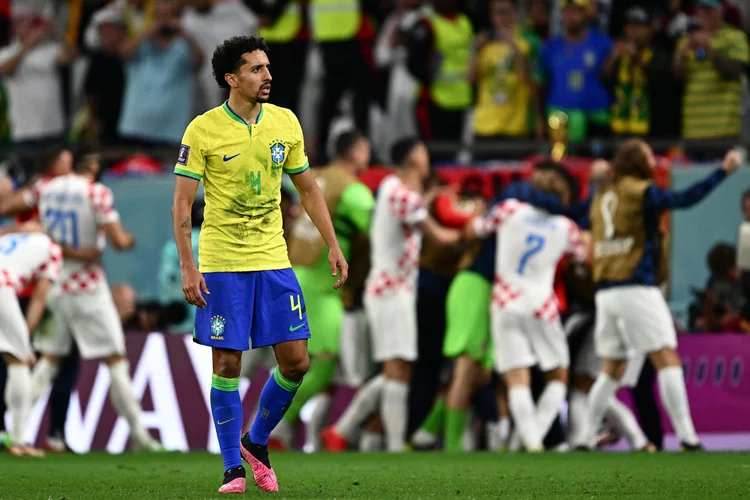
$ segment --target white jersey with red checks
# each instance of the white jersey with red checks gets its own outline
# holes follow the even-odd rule
[[[110,188],[76,174],[69,174],[38,182],[28,193],[26,201],[30,205],[38,206],[42,223],[54,240],[62,245],[75,248],[94,247],[104,250],[106,240],[102,225],[119,220],[119,215],[113,208],[114,198]],[[67,258],[63,263],[61,281],[62,291],[71,293],[92,291],[106,281],[102,267],[97,264],[89,264]]]
[[[405,290],[414,292],[417,280],[422,238],[422,234],[417,225],[428,217],[420,194],[410,190],[396,175],[390,175],[383,180],[379,187],[370,231],[371,251],[371,268],[366,283],[366,291],[373,296],[391,295],[395,291]]]
[[[18,294],[28,285],[42,279],[47,279],[54,282],[60,278],[62,258],[60,247],[46,234],[38,233],[13,233],[0,237],[0,287],[12,287]]]
[[[576,260],[584,260],[586,256],[577,225],[565,217],[552,215],[531,205],[514,200],[507,200],[494,206],[490,213],[484,217],[474,220],[474,230],[481,237],[497,232],[497,247],[493,296],[493,305],[498,308],[523,314],[532,314],[539,319],[553,322],[558,316],[558,303],[554,288],[554,281],[557,264],[565,254],[571,254]]]

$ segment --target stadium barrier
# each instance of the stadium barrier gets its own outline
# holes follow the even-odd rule
[[[211,371],[211,350],[193,343],[191,335],[167,335],[160,333],[130,333],[126,339],[135,395],[144,404],[143,423],[156,432],[167,449],[180,451],[199,450],[219,451],[209,407]],[[708,449],[735,449],[750,450],[750,380],[744,368],[750,361],[750,344],[746,336],[737,334],[681,336],[679,350],[685,361],[688,392],[696,427]],[[66,429],[68,442],[75,451],[105,450],[119,454],[127,448],[128,424],[116,415],[108,399],[109,375],[105,366],[91,361],[83,361],[77,386],[71,398]],[[48,394],[44,394],[34,409],[27,432],[27,440],[41,445],[48,426],[47,403]],[[240,388],[245,416],[251,416],[268,373],[258,372],[253,383],[243,379]],[[336,393],[331,414],[332,420],[340,416],[354,391],[343,386]],[[674,449],[677,445],[669,423],[662,411],[667,447]],[[620,395],[627,403],[627,394]]]

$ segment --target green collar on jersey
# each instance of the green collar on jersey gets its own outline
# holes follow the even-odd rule
[[[247,126],[249,124],[245,120],[238,115],[230,108],[228,104],[228,100],[223,103],[222,107],[229,116],[231,118],[235,121]],[[259,114],[256,121],[256,124],[260,122],[263,116],[264,110],[262,103],[260,104],[261,108]]]

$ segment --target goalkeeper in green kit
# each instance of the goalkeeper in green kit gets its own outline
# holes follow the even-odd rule
[[[311,335],[308,343],[311,365],[290,407],[277,427],[273,431],[269,440],[269,449],[281,450],[290,448],[301,410],[305,403],[332,383],[337,370],[340,345],[340,337],[344,308],[340,292],[330,288],[330,266],[327,259],[326,245],[309,217],[305,214],[295,222],[289,242],[289,256],[304,296]],[[341,134],[335,142],[335,160],[330,166],[314,170],[313,174],[324,195],[344,257],[350,256],[353,241],[360,234],[368,235],[374,202],[373,196],[369,188],[357,180],[356,176],[370,165],[370,145],[367,138],[357,131],[349,131]]]

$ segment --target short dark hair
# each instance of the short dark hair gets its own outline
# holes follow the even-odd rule
[[[713,275],[718,278],[723,278],[728,275],[732,268],[736,267],[736,250],[734,246],[724,242],[720,242],[713,246],[709,252],[707,258],[707,263],[710,270]]]
[[[394,164],[398,166],[402,166],[405,165],[416,146],[422,143],[422,140],[417,137],[407,137],[396,142],[391,149],[391,159]]]
[[[64,148],[59,146],[51,146],[42,150],[36,158],[36,162],[35,169],[38,174],[46,175],[52,167],[64,150]]]
[[[227,39],[215,49],[211,61],[214,77],[220,88],[227,89],[231,88],[224,78],[227,73],[235,73],[244,63],[243,54],[260,50],[268,54],[269,52],[268,46],[263,38],[257,35],[250,36],[237,36]]]
[[[343,158],[349,155],[354,147],[360,141],[366,137],[358,130],[354,129],[342,133],[336,138],[334,146],[334,154],[336,157]]]
[[[619,179],[623,177],[633,177],[641,179],[652,179],[653,173],[648,163],[648,158],[646,154],[646,149],[647,144],[641,139],[629,139],[618,148],[611,162],[613,174],[615,179]]]

